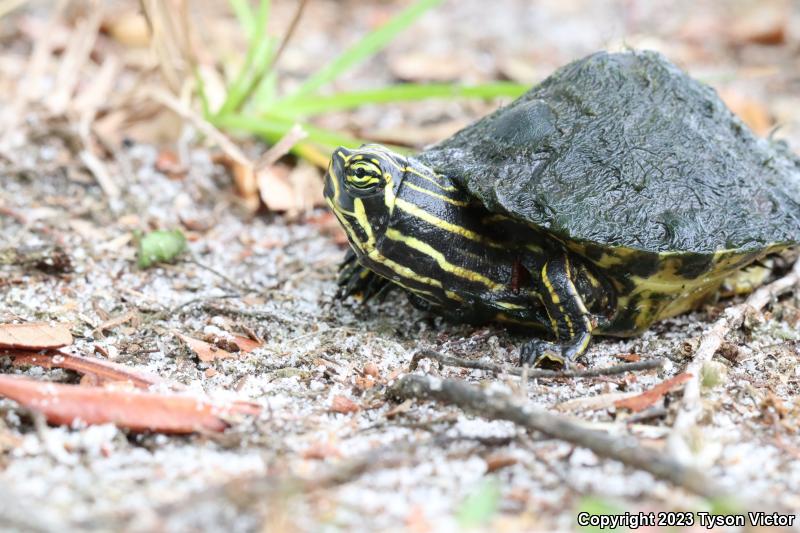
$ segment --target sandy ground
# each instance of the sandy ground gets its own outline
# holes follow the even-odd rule
[[[506,422],[488,422],[436,404],[394,404],[385,398],[386,387],[409,369],[411,355],[422,348],[514,365],[522,339],[494,326],[479,328],[449,324],[413,309],[400,292],[381,302],[335,301],[335,273],[344,250],[318,223],[321,214],[291,220],[275,215],[250,215],[238,205],[225,169],[212,163],[207,148],[190,142],[186,176],[175,180],[156,170],[159,148],[138,142],[119,151],[127,169],[122,197],[112,202],[79,165],[64,138],[31,119],[45,132],[36,143],[24,143],[0,168],[0,243],[3,248],[62,248],[71,260],[72,272],[51,275],[23,265],[0,266],[0,321],[54,321],[70,323],[77,342],[69,349],[143,369],[219,399],[248,399],[263,406],[262,416],[233,418],[229,431],[181,437],[128,434],[112,426],[48,427],[10,400],[0,400],[0,522],[4,530],[33,531],[98,530],[185,531],[454,530],[471,525],[499,531],[573,529],[578,511],[708,510],[726,503],[706,501],[570,444],[527,433]],[[624,46],[658,48],[729,97],[745,113],[768,116],[764,134],[779,124],[776,135],[799,147],[800,33],[789,34],[779,46],[746,41],[758,29],[735,21],[749,17],[755,3],[677,2],[666,12],[656,2],[528,2],[498,0],[487,17],[485,2],[452,2],[430,14],[379,57],[341,82],[356,86],[380,85],[397,73],[399,57],[420,56],[405,72],[423,78],[450,58],[453,79],[480,81],[502,76],[533,82],[564,62],[600,48]],[[704,416],[692,442],[699,466],[739,498],[789,510],[800,509],[800,439],[798,435],[798,298],[795,293],[776,302],[735,334],[716,361],[720,379],[703,390]],[[517,396],[615,434],[629,434],[656,448],[664,447],[680,392],[668,395],[652,418],[626,424],[627,414],[613,407],[614,394],[644,391],[681,371],[699,335],[730,301],[724,301],[692,314],[659,323],[638,339],[597,341],[586,356],[585,367],[600,367],[620,363],[619,353],[669,359],[663,370],[589,379],[549,379],[522,384],[518,378],[421,362],[418,372],[461,379]],[[347,116],[347,123],[397,136],[444,134],[492,107],[488,104],[427,103],[358,111]],[[284,68],[322,61],[333,41],[342,47],[363,24],[353,13],[355,2],[311,2],[306,30]],[[141,271],[136,265],[132,230],[181,227],[190,236],[190,256],[176,264]],[[175,335],[201,336],[221,332],[254,334],[264,340],[263,346],[237,358],[202,363]],[[4,373],[21,373],[44,380],[77,383],[80,377],[68,371],[15,368],[7,357],[0,361]],[[768,3],[795,31],[800,17],[796,4]],[[237,483],[224,484],[249,475],[265,479],[254,502]],[[130,311],[134,319],[103,333],[96,326]],[[364,21],[387,5],[364,5]],[[346,466],[366,458],[366,467],[352,472]],[[354,412],[336,412],[343,397]]]

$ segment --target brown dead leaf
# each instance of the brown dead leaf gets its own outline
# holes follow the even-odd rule
[[[373,362],[369,362],[364,365],[363,372],[365,374],[372,377],[378,379],[380,378],[380,371],[377,365]]]
[[[728,29],[729,39],[732,45],[747,44],[755,44],[773,46],[781,45],[786,42],[787,32],[787,24],[790,19],[786,10],[756,3],[753,8],[742,14]]]
[[[301,160],[291,171],[289,175],[289,181],[294,191],[297,204],[295,210],[304,212],[309,211],[313,208],[326,205],[323,193],[323,182],[321,172],[319,168],[307,162]]]
[[[150,33],[147,22],[143,14],[131,10],[109,14],[102,24],[101,29],[106,32],[115,40],[125,46],[141,48],[148,46],[150,42]]]
[[[653,405],[665,395],[683,383],[690,379],[693,375],[686,373],[682,373],[662,382],[650,389],[639,395],[619,400],[614,403],[615,407],[628,409],[634,412],[639,412]]]
[[[422,52],[418,53],[411,53],[406,52],[391,56],[388,61],[388,66],[393,76],[401,81],[422,82],[451,82],[461,80],[467,75],[475,72],[474,63],[464,56],[455,55],[451,52],[437,55]]]
[[[237,335],[232,335],[232,341],[243,353],[248,353],[262,346],[262,343],[245,336]]]
[[[517,463],[517,459],[509,455],[500,453],[496,453],[485,458],[486,464],[486,473],[491,473],[506,467],[513,465]]]
[[[308,211],[314,207],[324,205],[324,199],[322,195],[322,182],[319,170],[311,164],[301,162],[291,168],[281,164],[263,167],[259,167],[256,171],[256,178],[261,200],[269,210],[279,212],[300,213]]]
[[[155,169],[173,180],[179,180],[184,178],[188,170],[180,161],[177,153],[171,150],[165,149],[160,152],[155,163]]]
[[[361,408],[357,404],[348,398],[340,395],[337,395],[333,397],[331,404],[330,411],[342,414],[350,414],[358,412]]]
[[[223,417],[238,413],[250,413],[236,404],[216,404],[192,396],[146,392],[139,390],[125,390],[102,387],[57,384],[13,376],[0,375],[0,395],[7,397],[28,408],[42,413],[51,424],[71,425],[80,421],[90,425],[111,423],[134,432],[149,431],[177,434],[184,434],[199,431],[222,431],[228,427]]]
[[[260,199],[270,211],[282,212],[294,210],[297,206],[297,202],[295,198],[295,193],[288,179],[289,175],[289,169],[281,165],[276,165],[265,167],[258,171],[255,178]]]
[[[563,412],[575,413],[587,411],[594,411],[609,408],[617,402],[638,395],[634,392],[610,392],[591,396],[582,396],[575,398],[556,404],[554,408],[556,411]]]
[[[625,354],[616,354],[616,357],[624,361],[629,362],[637,362],[641,360],[641,359],[640,355],[632,353],[629,353]]]
[[[45,323],[26,323],[24,324],[0,324],[0,348],[10,349],[37,350],[60,348],[72,344],[73,340],[70,330],[66,325]]]
[[[363,391],[368,390],[372,388],[376,385],[376,381],[372,377],[366,376],[356,376],[355,381],[355,387]]]
[[[720,96],[727,106],[756,133],[762,137],[768,134],[773,124],[770,114],[766,107],[762,102],[740,92],[730,89],[720,91]]]
[[[94,332],[103,332],[111,330],[117,327],[133,320],[136,318],[136,313],[131,310],[116,317],[107,319],[96,328]]]
[[[291,169],[283,165],[277,164],[280,159],[291,151],[307,134],[299,125],[295,125],[257,161],[254,167],[255,179],[260,197],[265,206],[271,211],[284,212],[294,212],[305,211],[320,203],[321,188],[319,184],[319,174],[315,167],[301,162]]]
[[[215,158],[215,162],[227,167],[233,178],[236,191],[246,207],[252,211],[256,211],[260,205],[259,186],[254,169],[251,163],[247,161],[241,161],[224,154]]]
[[[22,351],[17,351],[9,354],[14,357],[14,365],[19,366],[31,365],[47,368],[57,368],[68,369],[90,377],[89,381],[93,384],[100,385],[110,383],[129,382],[136,387],[146,389],[154,385],[166,383],[159,377],[148,373],[135,370],[120,364],[101,359],[84,357],[63,352],[48,352],[44,354],[30,353]]]
[[[328,458],[338,458],[342,457],[342,453],[337,447],[330,443],[315,443],[302,452],[301,456],[305,459],[320,460],[324,460]]]
[[[213,344],[186,336],[176,332],[173,333],[188,346],[198,357],[203,362],[212,362],[219,359],[231,358],[235,356],[228,351],[221,348]]]

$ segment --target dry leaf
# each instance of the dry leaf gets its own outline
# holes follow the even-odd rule
[[[331,404],[330,411],[342,414],[349,414],[358,412],[361,408],[357,404],[348,398],[340,395],[337,395],[333,397]]]
[[[144,372],[132,369],[123,365],[95,358],[91,358],[60,352],[50,352],[43,354],[39,354],[23,352],[10,353],[14,358],[14,364],[18,366],[33,365],[48,368],[59,368],[72,370],[88,376],[93,376],[93,384],[99,385],[110,383],[129,382],[137,387],[146,389],[153,385],[165,383],[160,377]]]
[[[132,47],[145,47],[149,45],[150,41],[150,32],[144,15],[132,10],[117,13],[112,16],[108,16],[101,27],[115,40],[125,46]]]
[[[186,344],[198,357],[203,362],[212,362],[216,360],[235,357],[233,354],[225,350],[207,342],[189,337],[176,332],[174,334]]]
[[[101,387],[57,384],[13,376],[0,375],[0,395],[7,397],[28,408],[42,413],[49,423],[71,425],[80,421],[89,425],[113,423],[119,427],[138,432],[151,431],[164,433],[183,434],[199,431],[222,431],[229,426],[222,417],[237,413],[250,413],[250,409],[236,404],[216,404],[191,396],[155,393],[138,390],[123,390]]]
[[[728,89],[720,91],[720,96],[727,106],[740,118],[756,133],[761,136],[768,134],[772,126],[772,120],[766,106],[761,102],[740,92]]]
[[[464,57],[450,53],[437,55],[422,52],[418,53],[411,53],[406,52],[389,57],[388,66],[394,77],[402,81],[423,82],[449,82],[461,80],[467,75],[475,71],[473,63]]]
[[[287,167],[275,165],[261,169],[257,174],[256,179],[258,191],[261,199],[269,210],[278,212],[291,211],[297,206],[294,190],[288,180],[289,173]]]
[[[486,464],[486,473],[491,473],[501,469],[515,464],[518,462],[516,458],[507,454],[497,453],[485,458]]]
[[[301,160],[291,171],[288,179],[295,193],[295,198],[297,202],[296,210],[303,211],[309,211],[315,207],[327,205],[323,193],[323,182],[321,172],[319,168],[305,161]]]
[[[72,344],[73,339],[69,329],[66,325],[60,324],[38,323],[27,323],[23,324],[0,324],[0,348],[12,349],[37,350],[60,348]]]
[[[240,161],[225,155],[215,160],[228,168],[232,175],[237,194],[241,197],[246,207],[252,211],[256,211],[260,205],[259,186],[253,166],[248,162]]]
[[[372,377],[366,376],[357,376],[355,379],[355,387],[363,391],[368,390],[372,388],[376,385],[376,381]]]
[[[243,353],[248,353],[262,346],[262,343],[254,340],[248,337],[237,335],[232,335],[232,341]]]
[[[374,362],[369,362],[364,365],[363,372],[365,374],[372,377],[378,379],[380,378],[380,372],[378,367]]]
[[[787,32],[787,23],[790,19],[787,12],[783,9],[767,8],[759,3],[755,3],[753,8],[736,19],[735,23],[728,29],[730,42],[735,45],[743,43],[748,43],[772,46],[781,45],[786,42]]]
[[[636,392],[611,392],[592,396],[582,396],[559,403],[554,406],[555,411],[563,412],[576,413],[586,411],[594,411],[609,408],[621,400],[637,396]]]
[[[342,456],[341,452],[335,445],[328,443],[315,443],[302,452],[301,456],[305,459],[324,460],[331,457],[338,458]]]
[[[634,363],[632,362],[637,362],[641,360],[641,356],[637,354],[631,353],[628,353],[624,354],[616,354],[615,356],[620,359],[624,361]]]
[[[136,313],[131,310],[116,317],[106,320],[98,326],[95,330],[97,332],[103,332],[111,330],[132,320],[136,317]]]
[[[616,401],[614,405],[618,408],[624,408],[629,409],[634,412],[639,412],[653,405],[666,394],[691,378],[691,374],[686,373],[682,373],[660,383],[642,394]]]
[[[155,163],[155,169],[173,180],[183,179],[186,175],[187,169],[180,161],[177,153],[171,150],[165,149],[160,152]]]

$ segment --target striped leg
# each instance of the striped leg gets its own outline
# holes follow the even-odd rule
[[[339,268],[339,272],[338,281],[339,289],[336,297],[342,299],[352,296],[360,297],[365,302],[376,296],[384,294],[392,288],[392,284],[386,279],[374,273],[370,270],[364,267],[358,262],[356,254],[352,250],[348,249],[346,256]]]
[[[547,262],[541,270],[542,298],[546,308],[556,342],[534,339],[522,347],[520,354],[520,363],[540,366],[547,361],[568,367],[570,362],[583,353],[589,345],[593,327],[590,315],[573,281],[569,259],[565,254],[563,257]]]

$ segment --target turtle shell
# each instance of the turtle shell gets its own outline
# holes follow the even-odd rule
[[[796,243],[800,238],[800,160],[781,143],[756,137],[721,101],[713,89],[691,78],[656,52],[598,53],[565,66],[511,104],[482,119],[417,156],[424,163],[455,180],[492,211],[527,221],[576,249],[602,251],[615,248],[657,257],[674,254],[701,259],[724,253],[739,256]]]

